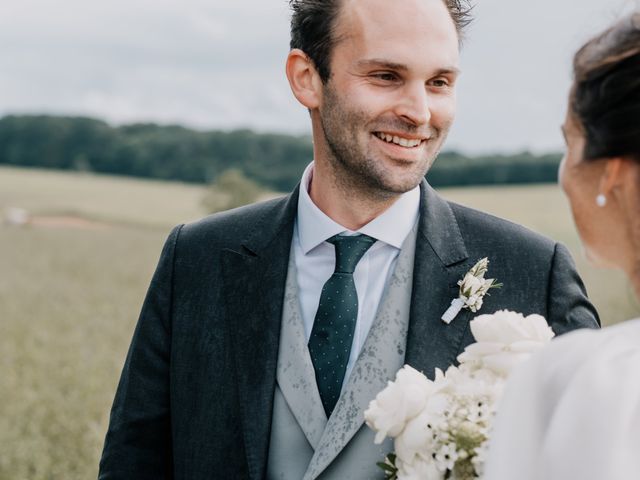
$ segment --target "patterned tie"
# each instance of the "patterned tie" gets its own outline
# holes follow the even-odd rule
[[[335,271],[323,287],[308,346],[313,364],[321,398],[327,417],[330,417],[339,397],[351,349],[358,311],[358,300],[353,275],[356,265],[369,248],[375,243],[375,239],[366,235],[350,236],[337,235],[327,240],[335,246],[336,260]]]

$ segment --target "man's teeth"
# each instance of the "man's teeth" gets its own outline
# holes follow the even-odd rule
[[[422,140],[418,139],[408,139],[379,132],[375,134],[379,138],[389,143],[393,143],[405,147],[416,147],[421,144]]]

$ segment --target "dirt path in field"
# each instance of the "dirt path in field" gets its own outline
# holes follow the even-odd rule
[[[70,216],[35,216],[29,218],[25,225],[26,226],[41,228],[62,228],[85,229],[106,229],[111,228],[111,225],[101,222],[89,220],[80,217]]]

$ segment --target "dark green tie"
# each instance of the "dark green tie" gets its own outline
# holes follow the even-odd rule
[[[308,346],[314,367],[318,387],[327,418],[331,415],[339,397],[351,349],[358,311],[358,299],[353,274],[358,262],[376,240],[366,235],[350,236],[337,235],[327,240],[335,246],[336,260],[335,271],[323,287]]]

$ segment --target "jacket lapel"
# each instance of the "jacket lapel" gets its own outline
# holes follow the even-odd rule
[[[421,186],[421,212],[415,258],[410,320],[407,342],[406,363],[421,371],[430,378],[434,377],[435,368],[445,369],[455,363],[469,320],[469,312],[463,309],[449,326],[440,319],[450,304],[451,300],[458,296],[458,282],[472,265],[468,261],[468,254],[456,219],[448,203],[438,195],[424,180]]]
[[[290,409],[313,449],[317,449],[319,442],[327,423],[327,418],[324,410],[316,381],[314,368],[307,345],[301,312],[298,291],[295,261],[291,252],[285,292],[277,367],[277,382]]]
[[[265,477],[275,387],[281,317],[288,261],[298,196],[296,191],[266,211],[253,229],[254,234],[233,249],[222,251],[222,268],[228,329],[234,339],[233,344],[238,394],[248,468],[251,480]]]

